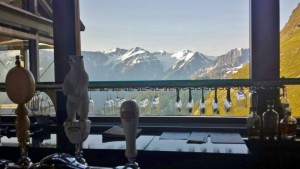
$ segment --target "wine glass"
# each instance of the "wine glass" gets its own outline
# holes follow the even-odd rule
[[[227,93],[224,103],[224,107],[227,114],[228,114],[232,113],[232,103],[230,93],[230,87],[227,88]]]
[[[150,107],[156,108],[158,111],[160,107],[159,108],[160,104],[160,102],[159,97],[157,92],[154,92],[154,95],[152,99],[152,105],[151,103],[152,106]]]
[[[189,113],[192,113],[193,112],[194,102],[192,98],[191,89],[190,87],[189,90],[189,99],[187,105],[187,106]]]
[[[90,93],[89,98],[89,112],[94,112],[94,108],[95,104],[92,98],[91,94],[91,90],[88,92]]]
[[[42,98],[41,92],[40,91],[36,91],[36,92],[29,102],[28,101],[27,106],[31,113],[35,116],[41,115],[40,114],[40,101]]]
[[[142,110],[141,113],[144,113],[145,111],[146,103],[145,102],[145,98],[144,98],[140,100],[139,105],[139,106],[141,109]]]
[[[205,113],[206,105],[204,97],[204,88],[202,88],[202,95],[200,103],[200,114],[204,115]]]
[[[182,111],[182,103],[180,99],[179,90],[179,88],[176,88],[176,100],[175,105],[174,105],[176,109],[180,112]]]
[[[214,115],[218,115],[219,113],[219,105],[217,95],[217,88],[213,89],[215,90],[215,93],[214,98],[212,104],[212,110]]]
[[[108,92],[107,95],[106,99],[104,103],[104,112],[105,114],[110,113],[111,113],[111,109],[112,105],[108,97]]]
[[[149,101],[146,97],[144,92],[142,95],[142,99],[140,100],[140,104],[139,105],[142,111],[142,113],[146,113],[147,110],[146,110],[149,103]]]
[[[237,107],[242,108],[246,108],[247,106],[247,95],[244,93],[243,88],[244,87],[240,87],[237,93],[236,92],[236,97]]]
[[[249,96],[250,102],[250,107],[256,107],[257,109],[258,105],[258,93],[256,91],[255,87],[251,87],[250,90]]]
[[[114,112],[114,110],[116,106],[114,100],[112,98],[111,92],[110,95],[109,101],[111,105],[111,112]]]
[[[118,92],[115,100],[115,102],[116,112],[115,110],[116,115],[117,115],[121,106],[122,102],[120,96],[119,98],[119,94]]]

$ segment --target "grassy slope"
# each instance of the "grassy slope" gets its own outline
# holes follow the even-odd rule
[[[280,47],[280,57],[281,61],[280,66],[281,67],[280,72],[281,77],[294,78],[300,78],[300,4],[298,4],[297,8],[294,10],[288,22],[285,26],[281,32],[281,37],[280,35],[281,40]],[[300,116],[300,103],[299,99],[300,93],[300,86],[298,85],[292,85],[287,87],[288,96],[292,110],[292,112],[294,116]]]
[[[237,106],[236,97],[235,97],[238,90],[238,88],[231,88],[231,98],[233,106],[232,107],[232,112],[229,114],[228,115],[226,111],[225,113],[224,104],[224,103],[226,96],[227,91],[224,89],[218,89],[218,98],[220,110],[220,115],[223,116],[244,116],[248,114],[249,106],[249,99],[247,99],[247,107],[241,107]],[[249,78],[249,64],[247,64],[238,72],[235,74],[233,74],[231,78],[234,79],[242,79]],[[211,92],[207,99],[206,100],[206,115],[211,116],[213,115],[212,110],[212,103],[214,96],[214,92]],[[247,95],[248,96],[249,95],[249,91],[248,89],[244,89],[244,91]],[[198,112],[197,111],[195,115],[197,115],[200,113]]]

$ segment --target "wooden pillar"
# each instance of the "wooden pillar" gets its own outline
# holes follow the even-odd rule
[[[279,80],[280,62],[280,41],[279,8],[279,0],[250,0],[250,9],[251,13],[250,24],[250,63],[250,78],[255,81],[260,81],[269,80],[274,81]],[[278,99],[279,95],[279,90],[275,89],[271,90],[258,90],[259,97],[258,112],[261,115],[266,109],[266,100],[270,99],[274,100]]]
[[[79,9],[79,0],[53,0],[53,22],[54,44],[54,53],[55,75],[55,82],[61,84],[62,84],[66,75],[69,71],[70,67],[68,61],[68,55],[80,55],[80,35]],[[66,96],[63,95],[62,91],[56,91],[56,115],[58,128],[57,137],[57,146],[63,148],[72,146],[64,132],[63,124],[67,117],[66,106]]]
[[[39,39],[38,37],[34,40],[30,40],[28,41],[29,57],[29,64],[30,70],[32,73],[37,83],[38,82],[39,82],[40,73],[39,70],[40,65],[39,60]],[[36,36],[39,36],[37,32],[36,35]]]
[[[26,61],[29,60],[29,68],[34,77],[37,83],[39,80],[39,58],[39,42],[38,38],[39,35],[36,30],[32,30],[30,31],[38,37],[36,39],[28,39],[28,41],[29,59],[25,58],[24,60]],[[22,8],[36,15],[37,13],[38,15],[37,8],[37,0],[29,0],[31,1],[26,0],[22,0]],[[23,55],[24,57],[26,56],[24,55]]]

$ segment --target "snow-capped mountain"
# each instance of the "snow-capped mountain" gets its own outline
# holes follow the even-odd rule
[[[214,60],[208,59],[210,58],[201,53],[188,50],[183,50],[173,53],[169,53],[165,51],[151,52],[139,47],[136,47],[131,49],[125,49],[117,48],[104,51],[93,52],[91,51],[83,51],[84,61],[86,71],[88,72],[90,81],[99,81],[148,80],[179,80],[211,78],[223,78],[227,75],[231,74],[238,70],[243,65],[249,62],[249,50],[240,48],[234,49],[225,54],[218,57]],[[54,79],[53,75],[50,75],[54,68],[52,64],[53,60],[53,51],[42,51],[40,54],[40,69],[44,79],[50,78]],[[13,54],[8,54],[12,57],[8,58],[2,57],[10,52],[1,54],[1,60],[5,66],[11,67],[14,60]],[[3,66],[0,67],[1,72],[5,72]],[[3,73],[3,78],[5,78]]]
[[[206,65],[193,74],[192,79],[200,79],[221,78],[225,78],[234,73],[244,65],[248,63],[249,63],[249,49],[239,48],[235,48],[237,49],[232,49],[232,50],[225,54],[220,56],[216,59],[210,63]]]
[[[110,65],[115,68],[113,69],[115,70],[111,70],[115,72],[114,76],[119,78],[115,80],[121,79],[122,80],[148,80],[146,79],[156,80],[161,79],[161,74],[163,71],[163,67],[161,63],[157,58],[157,57],[150,53],[150,52],[138,47],[129,50],[124,54],[122,55],[117,58],[118,62],[114,65]]]
[[[171,58],[176,58],[177,61],[176,62],[171,68],[169,68],[165,74],[164,79],[179,79],[183,80],[188,78],[193,74],[200,68],[207,64],[213,62],[204,55],[198,52],[193,52],[189,50],[183,50],[171,55]]]
[[[206,64],[211,62],[212,60],[209,59],[204,55],[198,52],[193,52],[189,50],[182,50],[172,54],[165,51],[154,52],[152,53],[140,47],[136,47],[128,50],[118,48],[96,53],[86,52],[88,53],[82,52],[88,62],[85,62],[86,65],[91,65],[93,67],[87,66],[86,67],[90,73],[90,78],[94,79],[99,78],[105,80],[159,80],[164,79],[168,80],[175,79],[188,79],[196,71]],[[102,62],[103,63],[99,63],[99,59],[96,60],[97,57],[103,57]],[[98,56],[89,56],[92,54],[96,55]],[[98,75],[94,78],[93,74]],[[100,66],[103,68],[98,68]],[[87,63],[91,62],[92,64]]]

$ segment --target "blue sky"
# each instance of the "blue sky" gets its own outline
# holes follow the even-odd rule
[[[207,55],[217,56],[225,53],[234,48],[238,47],[249,48],[249,0],[80,0],[80,9],[81,19],[86,27],[85,31],[81,33],[82,45],[82,50],[97,51],[107,50],[118,47],[128,49],[138,46],[153,52],[161,50],[165,50],[169,52],[174,52],[185,49],[189,49],[193,51],[198,51]],[[281,20],[285,24],[291,12],[296,6],[299,0],[281,0]]]

